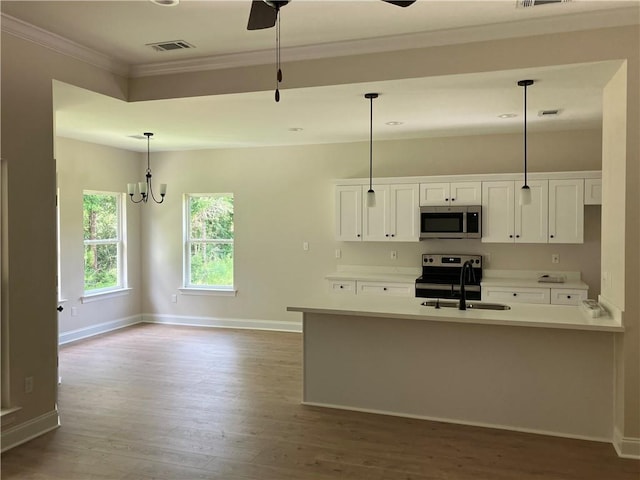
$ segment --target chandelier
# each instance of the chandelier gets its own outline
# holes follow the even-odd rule
[[[129,197],[133,203],[140,203],[142,202],[147,203],[150,197],[155,203],[162,203],[166,194],[167,184],[160,184],[160,201],[156,198],[153,192],[151,180],[152,176],[150,165],[150,139],[153,134],[154,133],[148,132],[143,133],[147,138],[147,160],[146,181],[137,183],[140,197],[137,200],[133,197],[136,193],[136,183],[128,183],[127,188]]]

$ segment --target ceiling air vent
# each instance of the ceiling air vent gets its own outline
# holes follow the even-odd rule
[[[561,110],[557,109],[549,109],[547,110],[542,110],[538,112],[538,116],[543,117],[547,117],[558,116]]]
[[[160,52],[176,50],[189,49],[195,48],[194,46],[182,40],[175,40],[173,41],[168,41],[148,44],[146,45],[152,48],[156,51],[160,51]]]
[[[573,0],[517,0],[516,4],[517,8],[524,8],[537,6],[566,3]]]

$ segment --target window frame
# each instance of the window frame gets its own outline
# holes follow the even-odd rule
[[[236,272],[235,263],[236,258],[235,251],[235,231],[232,239],[191,239],[191,222],[190,199],[198,197],[229,197],[233,200],[234,212],[234,227],[235,225],[235,195],[231,192],[218,192],[216,193],[185,193],[183,196],[183,239],[184,243],[183,256],[183,286],[179,289],[182,294],[193,295],[228,295],[235,296],[237,292],[235,285],[236,279],[235,270]],[[223,244],[228,244],[232,245],[233,257],[232,261],[233,275],[233,285],[200,285],[191,283],[191,247],[193,243],[202,243],[218,245]]]
[[[127,251],[126,238],[127,240],[126,221],[125,194],[122,192],[116,192],[97,190],[82,190],[82,213],[84,219],[84,199],[85,195],[98,195],[114,197],[116,200],[116,237],[112,239],[85,240],[83,232],[83,256],[87,246],[92,245],[116,245],[117,264],[117,278],[116,285],[100,288],[86,290],[85,266],[83,260],[83,296],[80,300],[84,303],[94,300],[98,297],[102,297],[109,298],[121,295],[130,290],[128,286],[127,257]]]

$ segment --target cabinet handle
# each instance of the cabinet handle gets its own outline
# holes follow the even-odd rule
[[[445,201],[449,201],[449,198],[445,198]]]
[[[455,201],[455,198],[451,198],[451,201]]]
[[[391,234],[391,237],[395,237],[395,234]]]
[[[359,234],[357,234],[358,239],[360,237],[362,236]]]
[[[389,237],[389,234],[384,235],[387,237]]]
[[[550,238],[554,238],[554,235],[550,235]]]
[[[340,285],[339,288],[342,289],[345,287],[342,285]]]
[[[567,299],[571,299],[571,295],[567,295]]]
[[[517,233],[516,238],[520,238],[520,235],[518,234]]]
[[[517,293],[513,293],[513,296],[516,297],[517,295]]]
[[[383,290],[386,291],[387,291],[387,287],[383,287]]]
[[[511,234],[510,233],[509,238],[513,238],[513,235]]]

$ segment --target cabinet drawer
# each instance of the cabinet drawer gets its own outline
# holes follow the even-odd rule
[[[551,288],[551,304],[564,305],[580,305],[582,301],[587,299],[587,290],[575,289],[561,289]]]
[[[482,301],[493,302],[512,303],[550,304],[550,288],[518,288],[496,287],[483,287],[482,292]]]
[[[415,284],[411,283],[396,283],[374,282],[357,281],[357,295],[376,295],[399,296],[405,296],[407,297],[415,295]]]
[[[356,295],[356,281],[330,281],[329,284],[330,290],[332,293],[343,294],[349,294]]]

